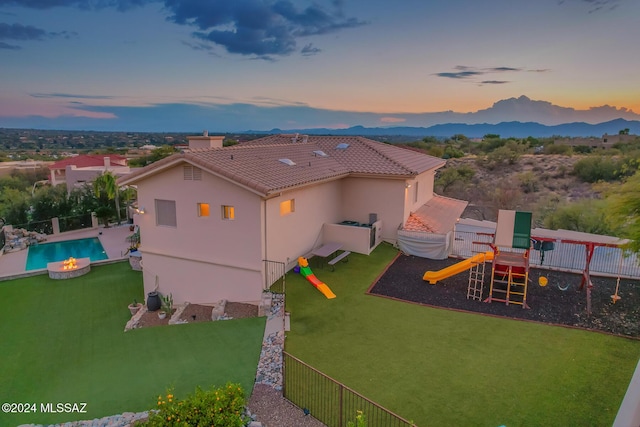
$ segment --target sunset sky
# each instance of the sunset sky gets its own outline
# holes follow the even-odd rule
[[[386,126],[410,122],[411,114],[450,111],[468,113],[489,108],[497,101],[523,96],[582,111],[606,105],[640,113],[639,0],[312,0],[0,0],[0,127],[76,128],[80,129],[182,131],[217,127],[218,131],[306,127],[343,127],[361,124],[364,112],[370,125]]]

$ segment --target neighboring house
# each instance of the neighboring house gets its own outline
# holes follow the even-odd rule
[[[260,299],[262,290],[270,285],[266,276],[266,261],[283,262],[286,270],[294,266],[298,257],[327,241],[341,241],[343,249],[368,254],[381,240],[396,243],[398,231],[412,214],[430,203],[440,206],[454,199],[433,197],[434,172],[445,164],[444,160],[394,146],[359,137],[280,135],[270,136],[222,149],[222,138],[205,136],[189,137],[191,149],[161,160],[118,180],[120,185],[136,185],[138,190],[138,205],[143,214],[136,215],[135,221],[140,227],[145,293],[156,289],[163,293],[172,293],[176,302],[214,303],[221,299],[257,303]],[[461,202],[447,216],[450,230],[467,203]]]
[[[611,135],[605,134],[600,138],[591,137],[587,138],[566,138],[554,140],[554,144],[563,145],[568,145],[573,147],[580,146],[586,146],[592,148],[610,148],[619,143],[629,143],[635,141],[638,137],[637,135],[621,134],[617,134]]]
[[[111,171],[114,175],[118,177],[126,175],[131,172],[127,164],[127,158],[119,155],[109,154],[103,155],[81,155],[69,157],[49,165],[50,173],[50,182],[52,186],[64,183],[69,193],[75,188],[91,182],[99,175],[107,171]]]

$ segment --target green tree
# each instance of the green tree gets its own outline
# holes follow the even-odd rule
[[[632,177],[628,178],[625,182],[610,193],[606,199],[607,203],[607,218],[615,229],[617,235],[630,240],[629,249],[640,254],[640,172],[636,172]]]
[[[128,162],[130,166],[138,166],[142,167],[155,162],[176,153],[177,151],[174,146],[167,145],[163,145],[153,150],[150,155],[141,157],[137,159],[132,159]]]
[[[435,182],[436,187],[438,188],[444,193],[458,183],[463,184],[469,183],[472,179],[475,173],[473,169],[468,166],[464,166],[457,167],[449,167],[439,172]]]
[[[73,203],[68,197],[65,185],[59,185],[55,187],[48,186],[40,187],[35,191],[31,201],[32,210],[31,221],[45,221],[55,217],[64,217],[72,215],[73,207]]]
[[[114,174],[109,171],[105,171],[94,180],[93,185],[94,192],[97,198],[99,198],[104,195],[108,201],[115,200],[116,217],[119,225],[121,221],[119,193],[119,189],[116,181],[117,179]],[[106,222],[104,226],[108,225]]]
[[[28,216],[30,195],[27,191],[23,191],[13,188],[4,188],[0,193],[0,217],[4,218],[7,224],[18,225],[23,225],[27,223],[29,219]]]

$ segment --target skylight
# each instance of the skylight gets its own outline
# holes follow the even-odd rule
[[[280,161],[280,162],[290,166],[293,166],[297,164],[290,159],[286,158],[282,158],[278,160]]]
[[[349,144],[347,143],[339,143],[336,147],[336,149],[344,150],[348,148],[349,146]]]
[[[316,150],[312,152],[315,154],[313,155],[320,157],[328,157],[328,154],[321,150]]]

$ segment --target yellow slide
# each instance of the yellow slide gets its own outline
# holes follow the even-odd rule
[[[453,276],[471,268],[474,265],[487,261],[493,260],[494,256],[493,250],[484,253],[480,253],[470,258],[450,266],[438,271],[429,271],[424,274],[423,279],[431,284],[435,284],[440,280]]]

